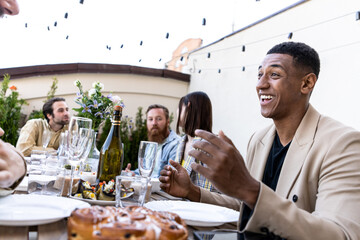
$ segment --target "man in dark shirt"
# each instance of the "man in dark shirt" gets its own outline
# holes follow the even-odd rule
[[[220,205],[240,210],[240,231],[263,232],[289,239],[360,239],[360,132],[359,132],[317,112],[309,102],[320,71],[320,60],[316,51],[304,43],[285,42],[275,46],[269,50],[258,70],[258,80],[256,88],[260,103],[262,116],[273,119],[272,125],[255,133],[251,138],[248,146],[246,167],[243,158],[230,139],[221,131],[218,136],[198,129],[194,134],[208,141],[201,141],[193,145],[194,149],[188,153],[208,166],[193,163],[192,168],[210,180],[215,187],[224,194],[222,195],[206,191],[191,184],[185,171],[176,162],[170,162],[176,170],[167,165],[162,171],[160,179],[162,189],[170,194],[191,200]]]

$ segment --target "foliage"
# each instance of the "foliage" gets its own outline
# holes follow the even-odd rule
[[[136,169],[138,165],[138,150],[140,141],[147,140],[147,133],[146,120],[143,116],[142,107],[139,107],[136,116],[135,123],[132,118],[127,116],[123,117],[121,123],[121,139],[124,146],[124,157],[123,170],[127,165],[129,163],[131,163],[132,169]],[[98,149],[100,149],[106,139],[111,127],[111,121],[108,119],[105,123],[104,127],[102,129],[102,133],[99,140],[98,145]]]
[[[47,94],[47,98],[43,101],[45,103],[52,98],[56,97],[55,96],[55,93],[58,87],[57,85],[58,83],[58,79],[55,77],[53,77],[53,81],[49,91]],[[44,119],[45,118],[43,114],[42,110],[33,110],[30,114],[28,120],[33,119],[40,118]]]
[[[19,135],[19,126],[21,114],[21,107],[28,103],[24,99],[18,98],[19,96],[16,86],[13,85],[9,87],[10,80],[10,76],[8,74],[4,74],[4,79],[1,85],[0,94],[0,126],[4,129],[5,133],[2,137],[2,140],[10,143],[13,145],[15,145]],[[10,94],[6,94],[8,90],[10,90]]]
[[[105,120],[111,117],[112,112],[115,105],[119,105],[124,108],[125,106],[122,100],[119,96],[112,96],[112,94],[105,96],[101,93],[104,87],[103,83],[98,82],[94,82],[92,86],[93,88],[85,92],[81,83],[78,79],[73,83],[78,89],[77,97],[74,101],[81,106],[78,108],[72,108],[77,112],[77,116],[89,118],[93,120],[93,129],[98,132],[99,125]]]

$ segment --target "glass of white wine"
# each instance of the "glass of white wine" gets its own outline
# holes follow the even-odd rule
[[[67,137],[67,143],[68,159],[71,166],[71,173],[70,188],[69,193],[71,196],[71,192],[73,180],[73,175],[74,171],[77,167],[81,165],[81,160],[85,159],[81,157],[88,146],[88,144],[92,144],[91,140],[92,128],[92,120],[88,118],[78,117],[72,117],[70,121],[69,126]]]
[[[139,146],[138,159],[138,166],[140,173],[141,176],[149,178],[151,176],[155,166],[157,149],[158,145],[156,142],[145,141],[141,141]]]

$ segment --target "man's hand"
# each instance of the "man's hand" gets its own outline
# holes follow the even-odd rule
[[[204,166],[194,163],[191,166],[194,170],[210,180],[213,185],[220,191],[232,197],[242,200],[252,209],[254,208],[259,192],[260,186],[259,182],[252,177],[246,167],[243,158],[230,139],[221,131],[219,133],[219,137],[209,132],[202,130],[196,130],[195,134],[207,141],[199,141],[193,144],[194,150],[189,151],[189,155],[206,164],[208,166]]]
[[[179,197],[187,198],[192,201],[200,202],[200,192],[199,188],[192,183],[188,174],[186,170],[178,163],[172,160],[168,161],[175,169],[167,165],[161,170],[159,179],[161,183],[160,186],[162,190],[174,196]]]
[[[4,141],[0,140],[0,187],[2,188],[6,188],[12,186],[14,183],[16,181],[24,175],[26,171],[24,161],[21,156],[17,153],[15,149],[11,144],[3,142]]]

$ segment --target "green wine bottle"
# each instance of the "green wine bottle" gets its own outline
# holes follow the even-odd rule
[[[111,128],[107,137],[100,151],[100,155],[98,168],[97,175],[97,184],[105,182],[107,183],[112,180],[116,181],[115,180],[116,176],[120,175],[121,173],[123,161],[123,156],[122,158],[123,152],[122,143],[120,135],[120,125],[122,113],[122,106],[114,106],[114,114]]]

